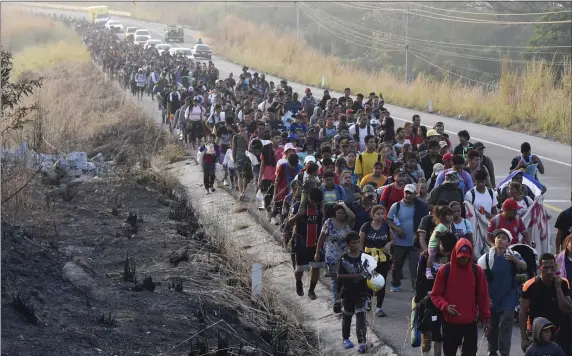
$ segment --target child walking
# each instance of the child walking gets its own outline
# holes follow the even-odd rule
[[[215,170],[216,164],[219,160],[220,154],[220,146],[215,143],[216,136],[214,134],[210,134],[206,143],[199,148],[199,152],[204,152],[202,163],[203,170],[204,186],[209,195],[211,191],[215,192],[214,184],[215,178]]]
[[[447,206],[438,206],[436,213],[436,219],[435,224],[437,225],[434,230],[430,238],[429,243],[428,249],[429,255],[427,261],[426,278],[430,280],[434,279],[433,273],[431,268],[436,259],[437,252],[439,247],[439,235],[445,232],[452,232],[452,227],[454,216],[453,209]]]
[[[358,353],[363,353],[367,352],[366,335],[365,304],[370,294],[367,284],[368,273],[362,264],[360,242],[360,236],[356,231],[352,231],[346,234],[346,243],[349,250],[340,257],[337,277],[338,283],[341,287],[340,291],[343,305],[342,330],[343,345],[346,350],[355,346],[350,339],[350,329],[353,315],[356,314],[356,329],[357,339],[359,344]]]

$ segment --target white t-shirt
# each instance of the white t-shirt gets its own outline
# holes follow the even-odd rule
[[[485,211],[490,214],[492,210],[492,208],[498,205],[498,195],[496,190],[492,189],[493,194],[493,198],[492,200],[487,187],[484,193],[481,193],[476,190],[476,188],[473,189],[467,192],[465,196],[465,201],[471,202],[473,201],[472,196],[472,190],[475,194],[474,204],[475,210],[479,210],[481,206],[484,207]]]
[[[454,232],[458,239],[461,238],[466,238],[466,235],[473,232],[471,223],[466,219],[462,219],[460,223],[459,224],[453,223],[453,234]]]
[[[366,149],[365,138],[368,134],[368,126],[369,128],[369,134],[371,135],[375,135],[375,130],[369,124],[364,128],[360,128],[359,124],[355,124],[351,126],[350,125],[349,132],[351,136],[355,135],[357,130],[359,129],[359,145],[360,145],[359,149],[360,151],[364,151]]]

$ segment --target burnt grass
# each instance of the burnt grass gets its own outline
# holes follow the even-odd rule
[[[192,210],[169,194],[163,195],[164,185],[148,178],[113,178],[92,179],[80,185],[72,201],[58,200],[47,206],[43,199],[17,223],[21,226],[2,224],[2,315],[2,355],[206,355],[317,355],[316,350],[304,349],[298,339],[312,340],[312,335],[288,321],[281,312],[251,300],[248,279],[238,273],[203,232],[200,224]],[[94,293],[76,288],[64,277],[63,268],[70,261],[81,267],[96,285]]]

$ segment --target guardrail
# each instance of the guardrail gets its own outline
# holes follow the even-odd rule
[[[65,5],[59,4],[41,3],[15,2],[15,4],[27,7],[49,8],[54,9],[66,10],[75,11],[87,11],[87,7],[75,6]],[[112,10],[108,10],[108,14],[118,16],[131,17],[131,13],[129,12],[118,11]]]

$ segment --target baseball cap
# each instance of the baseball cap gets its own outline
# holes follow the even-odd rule
[[[428,129],[426,136],[429,137],[436,136],[440,136],[440,134],[434,129],[430,129],[429,131]]]
[[[465,257],[470,258],[472,257],[472,251],[470,246],[466,244],[464,245],[462,245],[457,253],[457,258]]]
[[[286,143],[284,146],[284,152],[288,151],[289,150],[295,150],[295,148],[292,143]]]
[[[316,163],[314,162],[316,162],[316,158],[313,156],[310,155],[308,156],[304,159],[304,164],[306,164],[310,162]]]
[[[305,93],[311,93],[311,89],[310,88],[306,88],[305,91]]]
[[[486,148],[483,143],[479,142],[475,142],[477,143],[474,143],[473,147],[475,150],[482,149]]]
[[[501,228],[496,230],[493,232],[493,237],[495,237],[501,234],[505,234],[508,237],[509,241],[512,239],[512,235],[509,230],[508,230],[505,228]]]
[[[294,134],[290,134],[288,137],[289,140],[298,140],[298,136]]]
[[[514,210],[518,210],[520,207],[517,202],[512,198],[508,198],[510,199],[505,200],[502,205],[502,209],[503,211]]]
[[[444,155],[443,155],[442,159],[443,161],[448,160],[452,160],[453,158],[453,154],[449,152],[447,153]]]
[[[433,168],[433,172],[436,174],[438,174],[444,170],[444,167],[442,163],[437,163],[435,164],[434,164]]]
[[[401,174],[406,174],[406,173],[405,169],[401,168],[399,168],[395,170],[394,173],[394,174],[403,175]]]
[[[362,188],[362,192],[367,196],[376,196],[377,194],[374,187],[372,185],[368,184]]]
[[[347,109],[346,111],[346,115],[351,115],[353,112],[353,110],[351,109]]]
[[[439,144],[440,147],[443,148],[447,147],[448,145],[446,141],[440,141]]]
[[[417,190],[415,184],[407,184],[404,188],[404,192],[406,192],[415,193]]]

